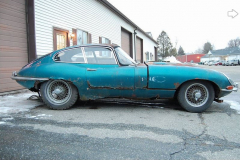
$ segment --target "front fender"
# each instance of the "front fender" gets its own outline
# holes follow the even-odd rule
[[[151,88],[164,89],[175,90],[183,83],[190,80],[198,80],[196,79],[206,80],[210,81],[216,84],[219,88],[220,89],[226,88],[227,86],[231,85],[227,77],[221,73],[213,70],[210,70],[197,67],[183,66],[171,66],[163,65],[159,66],[155,65],[150,65],[149,68],[149,86],[147,87]]]

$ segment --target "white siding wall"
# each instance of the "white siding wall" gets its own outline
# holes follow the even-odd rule
[[[230,55],[228,59],[229,60],[233,60],[240,59],[240,55]]]
[[[35,3],[36,39],[36,46],[38,55],[43,55],[53,51],[53,27],[56,27],[68,30],[71,35],[72,28],[78,28],[86,31],[92,34],[92,43],[99,43],[99,35],[110,39],[112,43],[116,44],[121,45],[121,26],[130,32],[134,33],[134,28],[111,11],[100,3],[94,0],[74,0],[70,1],[66,0],[53,1],[37,0]],[[145,52],[150,52],[154,54],[154,46],[157,45],[138,30],[136,35],[143,39],[143,47],[144,61],[145,59]],[[72,39],[70,42],[70,47],[72,44]]]

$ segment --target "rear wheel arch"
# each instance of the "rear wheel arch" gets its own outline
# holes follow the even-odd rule
[[[45,81],[38,84],[39,88],[42,98],[43,102],[50,108],[53,109],[62,110],[70,108],[77,100],[79,96],[79,92],[77,87],[70,81],[68,81],[61,79],[50,79],[52,80]],[[68,93],[63,93],[67,95],[66,96],[67,97],[65,101],[64,100],[66,98],[61,98],[63,99],[63,102],[61,102],[61,99],[58,103],[58,99],[57,97],[54,101],[54,96],[51,96],[52,92],[50,93],[49,89],[49,85],[53,85],[54,82],[58,82],[63,84],[62,85],[66,87],[68,91]],[[69,97],[68,95],[69,93],[70,95]]]

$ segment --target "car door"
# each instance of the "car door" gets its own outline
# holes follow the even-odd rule
[[[103,97],[116,97],[123,96],[121,91],[124,90],[128,90],[130,91],[134,89],[134,76],[135,66],[121,66],[117,64],[116,58],[111,48],[109,47],[101,47],[97,46],[99,47],[85,47],[84,49],[84,53],[87,61],[86,70],[86,78],[89,90],[92,94],[98,94],[98,96]]]

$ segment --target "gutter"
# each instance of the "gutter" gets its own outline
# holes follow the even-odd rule
[[[136,59],[136,34],[138,33],[135,31],[139,29],[137,28],[135,28],[134,31],[134,58],[135,62],[137,62]]]

